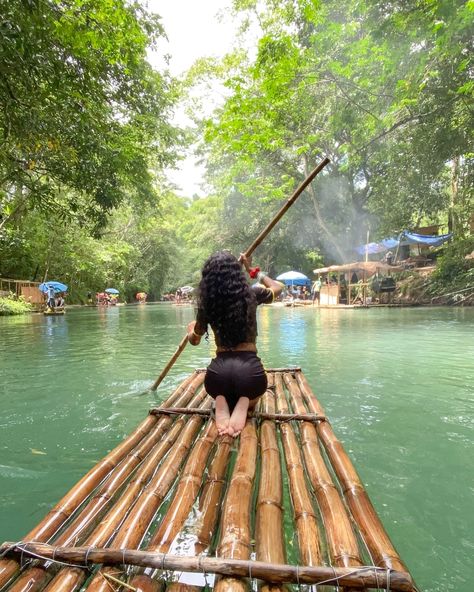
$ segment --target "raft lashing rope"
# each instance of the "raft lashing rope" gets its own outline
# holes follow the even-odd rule
[[[192,592],[211,586],[218,592],[245,592],[257,578],[266,590],[283,590],[285,584],[325,585],[323,589],[417,591],[415,584],[384,529],[356,471],[300,368],[267,370],[268,388],[238,439],[219,437],[211,414],[212,400],[203,389],[204,371],[196,370],[116,448],[90,470],[21,542],[5,542],[0,548],[0,587],[10,592],[28,589],[37,592],[73,592],[82,588],[90,592],[132,591],[157,592],[166,587],[174,592]]]

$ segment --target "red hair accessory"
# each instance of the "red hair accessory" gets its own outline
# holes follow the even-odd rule
[[[249,270],[249,274],[250,278],[255,279],[260,271],[260,268],[258,267],[254,267],[256,268],[250,268]]]

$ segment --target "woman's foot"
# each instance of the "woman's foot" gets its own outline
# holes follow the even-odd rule
[[[235,437],[239,435],[245,426],[246,423],[249,406],[250,401],[248,397],[240,397],[232,413],[228,426],[228,435]]]
[[[229,407],[226,400],[224,396],[217,396],[215,402],[215,418],[217,430],[219,435],[228,434],[230,415]]]

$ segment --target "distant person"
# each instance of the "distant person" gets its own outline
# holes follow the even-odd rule
[[[56,302],[56,307],[59,308],[64,308],[65,302],[65,298],[64,300],[63,294],[60,294],[57,299]]]
[[[283,285],[272,279],[263,272],[259,272],[257,278],[261,285],[249,286],[241,266],[250,273],[250,259],[242,254],[239,260],[229,252],[222,251],[214,254],[205,262],[198,291],[196,320],[188,324],[188,340],[193,345],[198,345],[210,325],[214,333],[217,347],[216,356],[207,368],[204,382],[207,393],[215,400],[215,413],[217,430],[220,435],[238,436],[246,424],[248,410],[254,407],[267,388],[267,377],[256,348],[257,326],[256,314],[258,305],[271,302],[280,295]]]
[[[182,296],[182,292],[180,288],[179,287],[176,291],[175,296],[175,301],[177,304],[181,303]]]
[[[93,301],[92,291],[88,291],[87,296],[87,303],[90,305],[92,305]]]
[[[320,294],[322,283],[320,277],[318,277],[313,284],[312,289],[312,300],[313,306],[316,299],[318,302],[318,306],[320,303]]]
[[[55,290],[53,286],[49,285],[47,287],[47,306],[52,309],[56,308],[55,307]]]
[[[387,251],[387,252],[385,256],[385,260],[388,265],[392,265],[393,260],[394,256],[392,251],[391,250]]]

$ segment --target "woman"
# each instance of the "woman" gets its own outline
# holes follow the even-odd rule
[[[256,341],[257,334],[256,309],[259,304],[272,302],[274,298],[280,295],[283,285],[261,272],[258,275],[259,286],[250,287],[242,270],[241,265],[250,273],[250,260],[242,254],[238,261],[230,252],[222,251],[213,255],[205,262],[199,287],[197,318],[188,325],[188,340],[193,345],[198,345],[210,325],[214,333],[217,347],[216,355],[207,369],[204,384],[209,395],[215,399],[215,410],[217,430],[220,435],[226,434],[235,437],[240,434],[245,425],[248,409],[254,407],[258,399],[266,390],[267,380],[264,368],[257,354]]]

